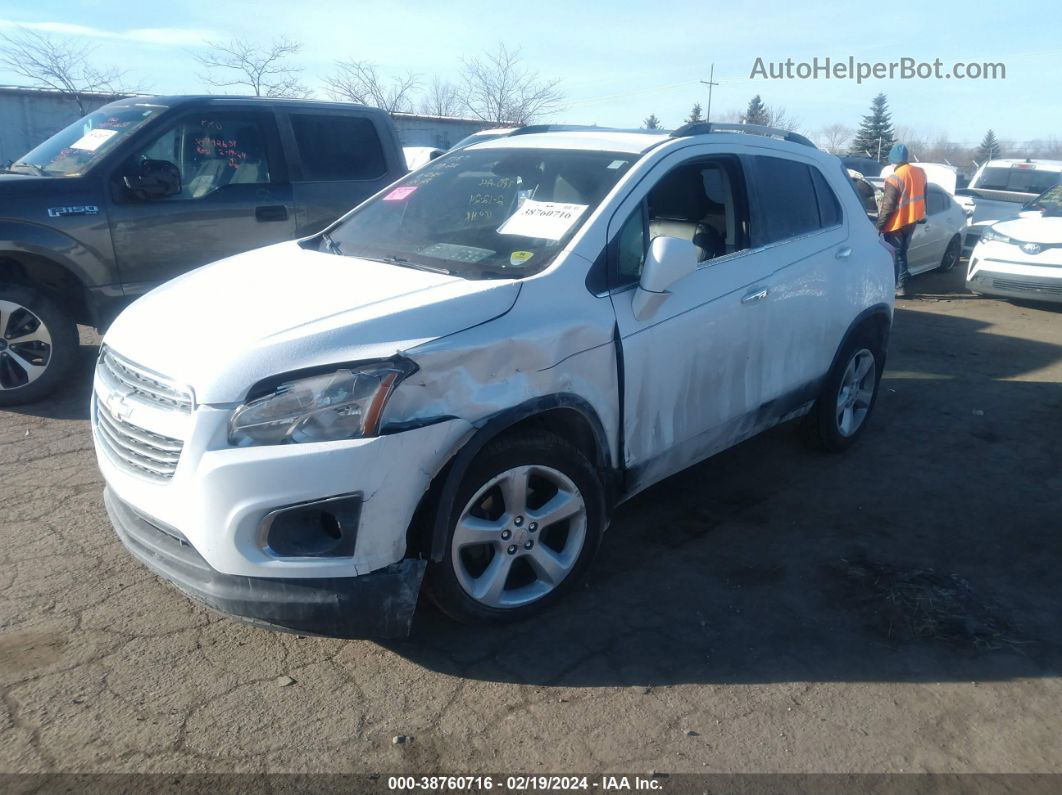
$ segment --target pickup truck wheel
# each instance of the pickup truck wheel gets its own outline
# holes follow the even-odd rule
[[[867,332],[858,332],[847,342],[825,382],[813,408],[804,421],[805,438],[813,446],[831,452],[840,452],[849,448],[864,431],[875,404],[884,363],[884,353],[875,336]]]
[[[604,523],[604,500],[601,485],[592,465],[580,451],[563,439],[546,431],[505,437],[487,445],[470,467],[455,502],[444,560],[430,565],[425,589],[434,602],[451,617],[468,623],[496,623],[523,619],[544,609],[580,580],[598,547]]]
[[[960,239],[956,235],[950,242],[943,256],[940,264],[936,270],[942,273],[946,273],[952,271],[960,259],[961,247]]]
[[[78,344],[76,325],[71,317],[49,297],[31,288],[4,286],[0,288],[0,405],[15,405],[35,401],[47,395],[60,384],[74,361]]]

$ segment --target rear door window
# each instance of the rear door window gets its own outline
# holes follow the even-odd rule
[[[810,168],[811,172],[818,206],[821,226],[825,228],[842,224],[842,214],[839,202],[835,194],[821,173],[817,168]]]
[[[371,180],[383,176],[386,170],[385,158],[375,126],[370,119],[352,116],[292,113],[290,119],[301,163],[302,180],[309,181]]]
[[[812,169],[806,164],[787,159],[765,156],[756,156],[755,183],[760,213],[758,236],[758,244],[768,244],[816,231],[821,228],[819,204],[812,177]]]
[[[932,215],[938,214],[947,210],[949,202],[947,196],[938,190],[932,189],[927,190],[927,214]]]

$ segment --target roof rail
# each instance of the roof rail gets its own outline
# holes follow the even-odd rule
[[[817,149],[816,145],[806,137],[794,132],[762,125],[734,123],[693,122],[685,125],[671,133],[671,137],[686,137],[705,134],[723,132],[734,132],[778,138]]]
[[[625,129],[605,126],[593,125],[567,124],[540,124],[536,125],[531,125],[519,128],[510,133],[508,137],[519,135],[543,133],[548,132],[591,131],[602,132],[636,132],[636,130]],[[644,132],[644,130],[638,130],[637,131]]]

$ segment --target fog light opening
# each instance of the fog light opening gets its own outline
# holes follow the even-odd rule
[[[353,555],[361,500],[354,498],[337,498],[316,503],[275,510],[264,521],[264,545],[269,553],[277,557],[341,557]]]

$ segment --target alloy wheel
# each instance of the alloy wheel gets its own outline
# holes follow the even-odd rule
[[[851,358],[842,377],[839,391],[837,396],[835,416],[838,430],[842,436],[849,437],[855,434],[862,425],[869,411],[876,385],[877,371],[874,355],[870,350],[863,348],[856,351]]]
[[[0,300],[0,390],[11,390],[25,387],[40,378],[48,367],[52,353],[52,339],[48,328],[34,312],[21,304],[6,300]]]
[[[467,594],[482,605],[493,608],[514,608],[537,601],[558,587],[575,567],[586,540],[587,514],[585,500],[573,481],[557,469],[539,465],[513,467],[498,474],[480,488],[467,503],[456,524],[451,545],[451,561],[459,583]]]

